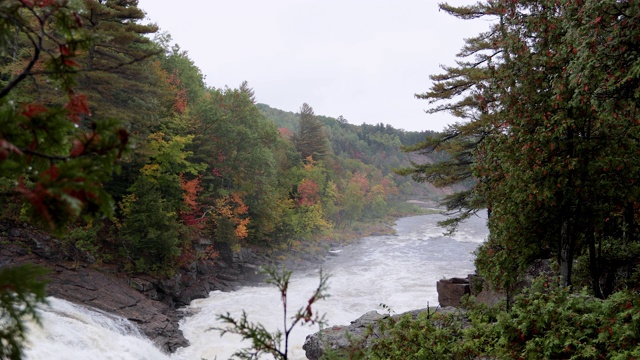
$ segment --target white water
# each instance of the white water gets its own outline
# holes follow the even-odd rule
[[[442,230],[435,223],[443,218],[440,214],[399,219],[397,226],[397,235],[369,237],[339,250],[323,266],[324,271],[330,273],[329,286],[330,298],[318,303],[314,310],[325,314],[330,325],[344,325],[371,310],[385,311],[379,304],[384,304],[397,313],[437,304],[436,280],[449,277],[463,277],[474,271],[472,253],[487,235],[484,218],[473,218],[466,222],[453,238],[441,236]],[[180,360],[203,359],[227,359],[241,346],[240,339],[228,334],[221,338],[218,332],[208,329],[221,326],[216,320],[216,315],[227,311],[238,318],[244,309],[252,321],[262,323],[270,330],[283,329],[282,309],[279,294],[273,286],[243,287],[232,293],[212,292],[209,298],[193,301],[188,310],[191,315],[182,321],[181,328],[191,345],[170,356],[162,354],[132,329],[127,321],[88,311],[56,299],[52,299],[52,310],[43,310],[44,329],[34,328],[30,337],[33,345],[27,353],[27,359],[168,359]],[[293,274],[289,295],[289,314],[303,306],[318,284],[317,270]],[[302,345],[307,335],[317,331],[318,327],[300,327],[292,333],[290,359],[305,359]]]
[[[50,297],[48,301],[50,306],[40,311],[42,327],[32,323],[29,327],[29,344],[25,355],[28,360],[76,359],[151,360],[170,359],[140,334],[134,325],[127,320],[104,313],[89,310],[66,301]]]

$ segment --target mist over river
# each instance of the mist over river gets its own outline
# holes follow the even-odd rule
[[[397,313],[437,305],[436,281],[450,277],[463,277],[474,271],[473,252],[487,236],[486,217],[473,217],[463,224],[453,237],[442,236],[443,230],[435,223],[444,219],[444,215],[423,215],[399,219],[396,225],[396,235],[368,237],[332,252],[332,257],[322,265],[323,270],[331,275],[329,281],[330,298],[317,303],[314,310],[325,314],[329,325],[345,325],[371,310],[386,312],[379,304],[383,304]],[[250,321],[262,323],[269,330],[283,329],[282,306],[277,288],[269,286],[248,286],[233,292],[212,292],[209,298],[196,300],[185,310],[189,314],[181,323],[181,328],[191,345],[171,355],[163,354],[144,338],[125,320],[87,310],[58,299],[51,299],[51,308],[43,310],[43,329],[33,325],[26,359],[161,359],[198,360],[228,359],[234,351],[248,344],[241,344],[240,339],[228,334],[221,338],[218,332],[208,329],[222,325],[216,322],[216,314],[228,312],[238,318],[244,309],[247,313]],[[293,274],[288,298],[290,315],[304,305],[318,284],[318,268]],[[315,327],[297,327],[290,340],[290,359],[305,359],[302,345],[306,336],[319,330]]]

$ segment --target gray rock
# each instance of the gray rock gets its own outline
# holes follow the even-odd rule
[[[469,279],[463,278],[453,278],[440,280],[436,284],[438,295],[438,301],[441,307],[445,307],[452,306],[457,307],[461,306],[461,298],[465,295],[471,293],[469,282]]]
[[[129,285],[133,288],[139,291],[144,292],[150,291],[155,289],[155,285],[150,281],[143,279],[134,277],[134,278],[129,279]]]
[[[374,325],[379,320],[386,317],[374,311],[370,311],[363,315],[346,326],[333,326],[311,335],[307,336],[303,348],[308,359],[315,360],[320,359],[327,350],[348,350],[352,343],[358,342],[364,339],[368,327]]]

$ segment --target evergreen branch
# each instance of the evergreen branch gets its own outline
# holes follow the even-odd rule
[[[47,154],[35,151],[27,148],[19,149],[22,153],[47,159],[52,160],[66,161],[67,160],[71,158],[67,156],[59,156]]]

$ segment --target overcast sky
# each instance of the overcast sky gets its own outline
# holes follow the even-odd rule
[[[430,115],[423,113],[428,107],[427,101],[415,99],[414,94],[427,91],[430,85],[429,74],[440,73],[439,64],[453,65],[456,54],[463,44],[463,39],[475,35],[487,27],[485,20],[463,21],[439,11],[436,0],[225,0],[139,0],[139,7],[146,12],[149,20],[171,35],[175,43],[185,50],[206,77],[207,85],[214,87],[238,87],[245,79],[254,90],[257,101],[283,110],[297,112],[304,102],[312,106],[316,114],[337,117],[341,114],[351,124],[384,123],[405,130],[441,130],[454,119],[447,115]],[[450,0],[450,4],[466,4],[470,0]]]

